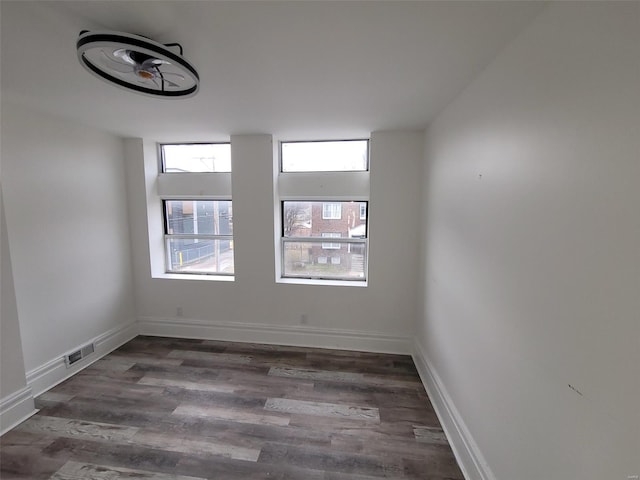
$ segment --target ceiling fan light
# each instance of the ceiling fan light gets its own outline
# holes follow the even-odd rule
[[[195,68],[183,57],[171,51],[167,46],[141,36],[118,32],[96,32],[82,31],[76,44],[78,57],[81,65],[96,77],[122,88],[149,96],[165,98],[184,98],[194,96],[199,88],[199,76]],[[182,48],[176,43],[169,46],[178,46],[182,54]]]

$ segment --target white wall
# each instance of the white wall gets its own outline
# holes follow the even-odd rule
[[[126,144],[137,302],[141,333],[209,337],[249,341],[407,352],[407,341],[411,334],[415,317],[419,220],[419,183],[424,136],[419,132],[376,132],[371,137],[370,216],[370,273],[368,287],[342,286],[295,285],[275,283],[274,228],[274,144],[270,135],[238,135],[232,137],[235,256],[236,275],[234,282],[224,282],[151,278],[147,225],[157,237],[161,228],[161,215],[156,194],[157,174],[148,171],[156,166],[154,142],[129,139]],[[300,325],[301,314],[308,314],[308,325]],[[176,318],[177,306],[182,308],[183,318]],[[146,186],[143,164],[147,161]],[[151,210],[147,218],[147,196]]]
[[[429,364],[490,467],[497,479],[539,480],[570,479],[614,480],[640,473],[640,55],[640,2],[557,2],[552,4],[438,117],[429,130],[426,146],[423,302],[418,339]]]
[[[0,245],[1,251],[1,274],[0,281],[2,295],[0,301],[1,311],[0,352],[1,356],[0,367],[0,399],[26,386],[26,382],[24,364],[13,281],[11,261],[7,238],[5,214],[0,192],[0,206],[1,222],[0,227],[1,241]]]
[[[10,253],[9,249],[2,191],[0,186],[0,331],[0,434],[7,430],[33,412],[34,406],[31,390],[27,387],[15,293]]]
[[[63,354],[87,341],[135,321],[126,202],[122,139],[18,106],[2,103],[2,170],[5,207],[26,373],[62,358]]]

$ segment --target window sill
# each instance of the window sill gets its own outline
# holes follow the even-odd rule
[[[276,278],[276,283],[289,284],[308,285],[331,286],[367,287],[369,283],[365,280],[334,280],[314,279],[304,278],[286,277]]]
[[[212,281],[231,282],[235,282],[235,276],[221,275],[197,274],[184,274],[166,273],[154,275],[153,274],[152,278],[164,279],[179,280]]]

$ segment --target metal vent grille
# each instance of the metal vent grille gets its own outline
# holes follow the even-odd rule
[[[93,343],[85,345],[78,350],[64,356],[66,367],[68,368],[74,364],[87,356],[91,354],[95,351],[95,347]]]

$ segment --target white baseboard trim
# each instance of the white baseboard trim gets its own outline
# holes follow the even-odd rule
[[[94,353],[79,361],[69,368],[67,368],[64,360],[65,353],[43,364],[28,372],[26,376],[27,384],[32,388],[34,398],[67,379],[79,371],[85,368],[138,335],[138,327],[136,323],[132,322],[114,328],[98,336],[83,343],[82,345],[92,342],[96,345]],[[81,347],[79,346],[66,353],[70,353]]]
[[[269,325],[233,322],[217,322],[189,319],[162,318],[150,317],[139,317],[138,322],[140,335],[218,340],[283,345],[385,353],[410,354],[411,350],[410,339],[406,337],[337,329],[324,329],[302,326]]]
[[[425,388],[447,437],[460,467],[466,480],[497,480],[494,475],[449,395],[442,381],[433,367],[420,344],[416,340],[413,347],[413,359]]]
[[[2,435],[27,419],[37,412],[34,405],[34,398],[32,390],[28,385],[12,394],[0,399],[0,435]]]

